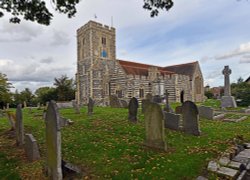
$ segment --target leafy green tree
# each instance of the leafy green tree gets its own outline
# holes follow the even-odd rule
[[[213,92],[212,94],[211,90],[209,90],[205,92],[205,96],[209,99],[212,99],[213,97]]]
[[[34,21],[40,24],[46,25],[50,24],[53,17],[53,15],[48,9],[45,0],[0,0],[0,17],[3,17],[6,12],[10,14],[11,14],[10,22],[15,23],[20,23],[20,16],[22,16],[25,20]],[[81,1],[79,0],[50,0],[51,4],[54,9],[59,12],[62,13],[66,14],[69,18],[73,17],[77,11],[76,9],[76,5]],[[173,5],[173,1],[171,0],[143,0],[144,2],[143,8],[150,11],[151,13],[150,12],[151,17],[157,16],[159,12],[159,9],[168,11]]]
[[[56,90],[58,97],[57,101],[66,101],[73,100],[75,97],[75,85],[73,79],[69,79],[66,75],[62,75],[61,77],[53,79],[55,80],[54,85],[56,86]]]
[[[44,104],[49,101],[51,100],[55,100],[55,102],[58,98],[57,93],[55,88],[51,87],[42,87],[38,88],[35,92],[36,98],[37,98],[37,102],[39,102],[43,104]]]
[[[10,103],[11,101],[11,97],[10,88],[12,88],[12,84],[8,82],[8,79],[6,75],[2,73],[0,73],[0,106],[2,109],[5,104],[6,106],[6,103]]]
[[[247,83],[240,80],[239,82],[239,79],[237,83],[235,83],[231,84],[232,95],[235,96],[236,100],[237,99],[242,101],[237,102],[238,105],[243,106],[249,106],[250,104],[250,84]]]

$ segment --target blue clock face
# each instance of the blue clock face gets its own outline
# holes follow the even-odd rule
[[[107,57],[107,53],[104,49],[101,53],[101,57],[107,58],[105,57]]]

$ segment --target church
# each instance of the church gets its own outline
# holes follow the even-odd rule
[[[116,54],[116,32],[114,27],[110,27],[90,20],[89,22],[77,30],[77,64],[76,83],[77,87],[76,94],[76,99],[79,105],[87,104],[89,96],[94,100],[96,105],[105,106],[109,105],[109,95],[115,95],[119,98],[128,101],[133,97],[135,97],[140,101],[146,97],[146,94],[151,93],[153,96],[158,95],[163,97],[166,90],[169,92],[169,102],[180,102],[182,98],[184,101],[189,100],[196,102],[202,102],[204,98],[204,86],[202,73],[198,61],[194,61],[189,63],[163,67],[124,60],[117,59]]]

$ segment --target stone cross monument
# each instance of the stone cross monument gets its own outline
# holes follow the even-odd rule
[[[168,90],[165,90],[165,95],[166,105],[165,103],[164,111],[173,113],[173,111],[170,106],[169,103],[169,95]]]
[[[230,81],[230,77],[229,77],[232,72],[230,68],[228,67],[230,66],[225,66],[222,72],[222,73],[224,76],[224,95],[221,100],[221,106],[222,108],[229,107],[237,107],[235,100],[233,96],[231,96],[231,90]]]

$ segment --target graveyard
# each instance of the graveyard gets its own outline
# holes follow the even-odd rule
[[[208,165],[210,161],[215,161],[226,153],[234,153],[236,145],[240,145],[250,141],[250,114],[244,114],[245,119],[236,123],[221,121],[223,120],[211,120],[201,117],[199,119],[200,132],[199,136],[186,133],[184,131],[172,130],[168,128],[164,128],[165,149],[150,148],[144,144],[146,131],[145,120],[150,116],[150,112],[142,113],[141,108],[138,109],[137,118],[135,123],[133,118],[131,123],[129,120],[129,108],[123,108],[101,107],[93,106],[90,114],[86,105],[80,108],[80,113],[76,113],[75,108],[65,108],[59,109],[60,116],[73,122],[69,125],[60,127],[61,137],[61,159],[72,164],[82,171],[74,177],[77,179],[183,179],[196,179],[199,175],[213,179],[219,178],[224,179],[229,177],[224,176],[220,176],[207,169]],[[27,108],[22,108],[23,128],[25,134],[32,134],[37,141],[40,157],[32,161],[25,155],[24,149],[16,144],[15,136],[8,121],[7,116],[0,117],[0,177],[4,179],[46,179],[45,170],[46,164],[46,124],[43,115],[44,108]],[[218,102],[210,100],[198,105],[204,105],[219,109]],[[225,118],[237,118],[242,116],[237,114],[233,115],[226,114]],[[170,108],[174,109],[181,103],[172,103]],[[9,111],[15,113],[16,109],[10,109]]]

